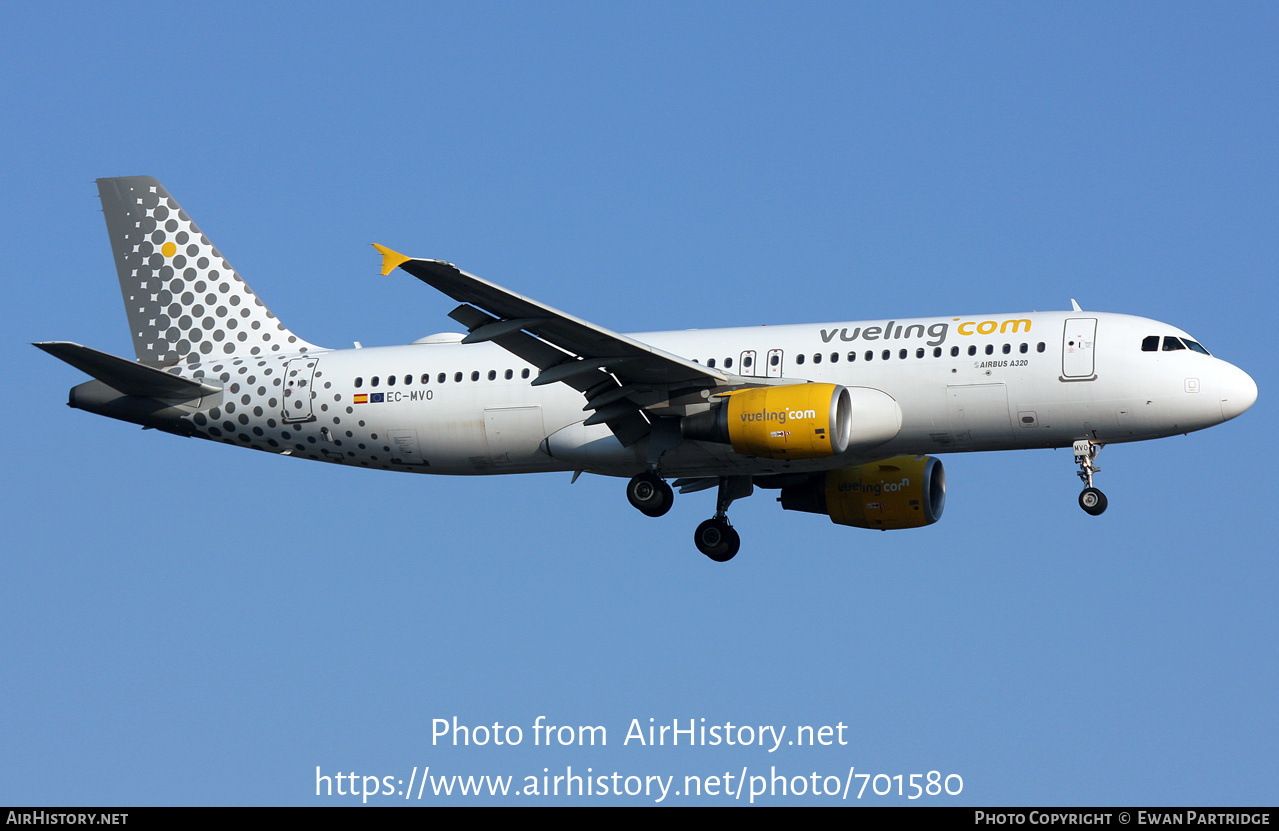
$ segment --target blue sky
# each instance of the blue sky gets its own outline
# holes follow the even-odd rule
[[[0,132],[7,161],[1,229],[10,297],[0,354],[9,387],[0,688],[3,804],[349,804],[351,797],[315,798],[316,770],[403,779],[429,765],[432,775],[602,775],[733,775],[960,774],[964,792],[925,804],[1274,804],[1277,744],[1274,475],[1260,439],[1274,423],[1279,95],[1279,12],[1267,4],[677,4],[233,5],[119,4],[8,3],[0,13]],[[1240,419],[1199,434],[1107,449],[1099,459],[1110,511],[1086,517],[1068,450],[948,456],[946,516],[926,530],[876,534],[781,510],[767,491],[732,507],[744,548],[727,568],[695,554],[690,533],[713,509],[713,492],[685,496],[659,521],[630,509],[620,481],[591,477],[432,478],[333,468],[139,430],[64,407],[66,390],[84,377],[27,344],[57,338],[132,354],[93,179],[156,175],[290,329],[323,346],[394,344],[452,328],[451,302],[402,274],[380,278],[372,241],[460,267],[617,331],[1065,309],[1074,296],[1085,308],[1145,315],[1183,328],[1258,381],[1260,401]],[[644,748],[622,743],[632,718],[664,724],[846,725],[847,746]],[[519,747],[432,746],[434,718],[522,727]],[[536,718],[608,729],[606,748],[533,747]],[[775,805],[834,801],[808,795],[771,798]],[[643,796],[569,800],[649,804]]]

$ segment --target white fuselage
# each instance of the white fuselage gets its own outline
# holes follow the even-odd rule
[[[901,429],[893,439],[870,447],[857,444],[857,413],[853,417],[853,444],[843,456],[797,462],[737,455],[728,445],[686,441],[660,457],[663,476],[760,475],[828,469],[896,455],[1067,446],[1083,438],[1099,444],[1149,439],[1206,428],[1240,414],[1255,400],[1256,387],[1245,373],[1224,361],[1190,349],[1142,351],[1143,338],[1188,335],[1151,319],[1109,313],[1059,312],[641,333],[631,336],[653,347],[743,376],[768,376],[882,390],[895,400],[902,414]],[[313,351],[302,357],[237,358],[185,367],[182,374],[221,380],[226,389],[190,412],[196,435],[262,450],[379,469],[445,474],[491,474],[567,470],[630,476],[645,469],[647,439],[624,449],[604,424],[584,427],[586,397],[563,383],[531,386],[539,370],[492,343],[437,342],[374,348]]]

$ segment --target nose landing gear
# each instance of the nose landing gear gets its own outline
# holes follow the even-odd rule
[[[1093,486],[1093,475],[1101,470],[1093,464],[1103,445],[1087,440],[1080,440],[1073,443],[1074,458],[1080,469],[1077,474],[1086,485],[1079,497],[1080,507],[1087,513],[1094,516],[1099,515],[1105,511],[1108,504],[1107,499],[1103,492]]]

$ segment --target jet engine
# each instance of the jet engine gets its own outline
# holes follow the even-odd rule
[[[827,514],[834,523],[855,527],[885,530],[924,527],[940,519],[944,507],[946,486],[943,465],[937,458],[924,456],[899,456],[872,463],[836,469],[814,477],[802,484],[783,487],[779,501],[784,509]]]
[[[799,383],[780,386],[756,387],[719,394],[725,401],[714,409],[683,418],[681,425],[684,438],[728,444],[741,454],[776,459],[801,459],[824,458],[840,454],[851,448],[870,448],[892,439],[900,430],[903,415],[896,401],[881,390],[821,383]]]
[[[799,459],[822,458],[840,454],[847,450],[851,431],[852,407],[848,391],[843,386],[823,383],[800,383],[778,386],[749,388],[721,394],[725,401],[710,411],[686,417],[680,422],[683,435],[689,439],[729,444],[740,454],[774,459]]]

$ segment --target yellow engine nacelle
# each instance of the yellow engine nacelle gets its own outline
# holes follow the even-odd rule
[[[851,404],[847,390],[840,385],[809,383],[775,387],[755,388],[729,394],[725,406],[730,444],[739,453],[769,458],[790,459],[821,458],[839,454],[847,450],[851,429]]]
[[[840,454],[847,450],[851,433],[852,407],[849,393],[843,386],[823,383],[801,383],[776,386],[751,388],[720,394],[727,400],[714,410],[685,418],[681,426],[686,438],[730,444],[735,451],[747,455],[778,459],[801,459],[822,458]]]
[[[835,524],[884,530],[922,527],[936,522],[942,514],[945,500],[945,475],[941,461],[933,457],[900,456],[873,463],[831,470],[801,485],[783,488],[780,500],[784,509],[827,514]]]

